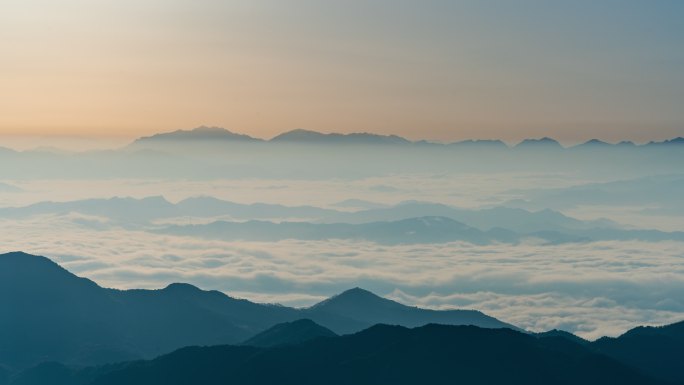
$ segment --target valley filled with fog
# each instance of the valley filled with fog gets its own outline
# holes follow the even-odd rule
[[[301,131],[288,140],[256,141],[214,129],[206,131],[217,138],[197,140],[192,135],[140,140],[126,147],[100,151],[69,152],[46,149],[17,151],[0,149],[0,243],[4,252],[19,250],[49,257],[76,274],[113,288],[161,288],[173,282],[185,282],[250,300],[305,307],[356,285],[408,305],[440,309],[473,308],[530,331],[563,329],[587,338],[619,334],[636,325],[673,323],[684,318],[684,193],[684,145],[677,141],[641,145],[594,143],[566,148],[551,140],[534,140],[514,147],[499,143],[464,142],[456,144],[431,144],[375,135],[323,138]]]

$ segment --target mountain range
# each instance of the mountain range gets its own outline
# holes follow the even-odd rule
[[[369,133],[323,133],[311,130],[297,129],[279,134],[268,140],[252,137],[248,135],[236,133],[219,127],[211,127],[202,126],[189,130],[178,130],[171,132],[161,133],[137,139],[129,146],[133,148],[140,148],[164,143],[168,144],[176,141],[183,142],[205,142],[276,143],[329,145],[389,145],[446,146],[499,149],[510,147],[500,140],[467,140],[450,143],[444,143],[432,142],[424,140],[412,141],[396,135],[384,135]],[[625,141],[613,144],[596,139],[592,139],[580,144],[566,148],[579,149],[601,147],[613,147],[617,148],[634,147],[648,147],[680,145],[684,144],[684,138],[678,137],[669,140],[659,141],[652,141],[642,145],[637,145],[632,142]],[[525,139],[512,147],[520,149],[566,149],[557,140],[547,137],[536,139]]]
[[[579,220],[551,210],[530,211],[518,208],[498,207],[482,209],[463,209],[436,203],[408,201],[393,206],[347,211],[307,206],[289,206],[262,203],[242,204],[206,197],[189,198],[174,204],[161,197],[150,197],[139,199],[114,197],[109,199],[93,199],[65,202],[42,202],[23,207],[0,208],[0,217],[17,219],[43,215],[64,215],[75,213],[107,219],[103,221],[96,218],[77,217],[70,220],[89,228],[100,229],[116,226],[160,233],[230,241],[278,241],[287,239],[314,240],[344,239],[369,241],[384,244],[405,244],[438,243],[461,241],[477,244],[506,243],[518,243],[528,239],[538,239],[550,244],[612,240],[640,240],[645,241],[684,240],[684,233],[642,229],[627,229],[609,220]],[[189,224],[195,219],[199,219],[200,224]]]
[[[684,232],[667,232],[656,230],[635,230],[598,227],[585,229],[545,230],[530,232],[517,232],[506,228],[498,227],[484,231],[446,217],[428,216],[411,218],[394,221],[387,221],[356,224],[340,223],[284,222],[274,222],[253,220],[241,222],[231,221],[216,221],[204,224],[172,225],[150,230],[155,233],[228,241],[249,241],[274,242],[291,239],[310,241],[321,241],[337,239],[372,242],[385,245],[414,244],[432,244],[454,242],[465,242],[477,245],[487,245],[495,243],[517,244],[526,240],[537,240],[549,244],[555,244],[619,240],[637,240],[649,242],[668,241],[684,241]]]
[[[325,134],[302,130],[286,133],[270,140],[259,139],[221,129],[207,127],[158,134],[138,139],[123,147],[109,150],[74,152],[48,150],[0,151],[0,174],[4,180],[49,179],[97,179],[105,175],[110,178],[187,178],[200,179],[229,178],[326,179],[332,177],[343,179],[402,174],[483,173],[553,173],[574,175],[578,172],[592,180],[602,180],[653,175],[653,170],[663,173],[679,173],[683,147],[680,139],[642,144],[601,144],[597,141],[566,148],[549,138],[526,140],[513,147],[496,140],[470,140],[454,143],[432,143],[424,140],[412,141],[398,137],[366,133],[352,134]]]
[[[606,349],[556,333],[533,335],[507,329],[485,329],[472,326],[455,326],[431,324],[411,329],[399,326],[377,325],[351,335],[336,336],[307,319],[280,325],[253,338],[263,343],[235,346],[187,347],[149,361],[126,362],[82,369],[73,369],[57,363],[42,364],[11,377],[6,383],[12,385],[116,385],[244,384],[403,384],[540,384],[652,385],[681,384],[684,379],[680,369],[681,355],[681,325],[677,324],[658,329],[650,334],[639,327],[614,340],[619,352],[643,356],[633,362],[605,353]],[[648,349],[664,341],[678,344],[678,349]],[[663,364],[652,374],[647,362],[664,358]],[[636,344],[623,343],[629,334],[638,334],[643,340]],[[294,341],[291,336],[302,335],[302,330],[318,330],[307,337]],[[652,339],[654,334],[672,334],[669,340]]]
[[[74,276],[47,258],[16,252],[0,255],[0,308],[13,310],[0,318],[0,385],[177,384],[268,384],[361,383],[386,384],[446,383],[493,384],[684,384],[681,360],[684,355],[684,322],[660,327],[637,327],[616,338],[606,337],[590,342],[563,331],[529,333],[476,311],[468,310],[433,311],[403,305],[356,287],[310,307],[299,309],[235,299],[217,291],[204,291],[188,284],[173,284],[161,290],[118,290],[102,288],[90,280]]]
[[[390,222],[423,217],[443,217],[460,222],[483,231],[499,228],[506,228],[525,233],[542,231],[587,230],[597,228],[620,228],[617,224],[608,220],[580,220],[566,216],[559,212],[551,210],[530,211],[517,208],[498,207],[482,209],[464,209],[437,203],[413,201],[406,201],[392,206],[364,209],[352,212],[309,206],[288,206],[264,203],[242,204],[205,196],[189,198],[173,204],[160,195],[139,199],[124,197],[116,197],[105,199],[91,199],[61,202],[41,202],[21,207],[10,207],[0,208],[0,218],[24,218],[39,215],[64,215],[70,213],[78,213],[90,216],[101,216],[120,223],[139,223],[148,224],[158,220],[174,218],[206,218],[227,217],[234,220],[306,220],[314,223],[333,224],[337,223],[360,224],[376,222]]]
[[[354,333],[378,323],[389,323],[413,327],[433,323],[503,328],[516,328],[475,310],[459,310],[437,311],[406,306],[358,288],[351,289],[309,308],[292,308],[278,305],[260,304],[230,297],[217,291],[205,291],[188,284],[172,284],[161,290],[119,290],[102,288],[90,280],[77,277],[46,258],[17,252],[0,255],[0,309],[13,309],[0,318],[0,363],[16,370],[47,361],[57,361],[65,364],[78,366],[152,357],[186,346],[197,345],[237,344],[277,324],[307,318],[339,334]]]

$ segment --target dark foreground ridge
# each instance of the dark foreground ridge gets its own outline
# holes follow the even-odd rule
[[[276,325],[269,329],[254,336],[243,343],[243,345],[262,347],[271,347],[287,345],[294,345],[319,338],[326,338],[338,336],[333,331],[317,324],[313,321],[308,319],[303,319],[295,321],[289,322]]]
[[[18,371],[42,362],[55,361],[74,366],[95,365],[119,361],[152,358],[186,346],[201,345],[239,344],[274,325],[306,318],[337,334],[354,333],[379,323],[386,323],[414,327],[432,323],[502,328],[514,327],[477,311],[467,310],[436,311],[406,306],[361,289],[349,290],[310,308],[301,309],[256,303],[230,297],[218,291],[205,291],[188,284],[173,284],[161,290],[117,290],[102,288],[90,280],[77,277],[46,258],[18,252],[0,255],[0,309],[4,309],[0,318],[0,367],[7,371]]]
[[[666,384],[584,346],[561,337],[539,337],[507,329],[484,329],[471,326],[430,325],[411,329],[397,326],[377,325],[356,334],[338,337],[319,338],[298,344],[266,348],[245,346],[188,347],[150,361],[140,361],[79,370],[72,370],[56,364],[43,365],[13,378],[12,385],[121,385],[253,384],[390,384],[394,385],[411,384],[533,384],[632,385]]]
[[[173,284],[161,290],[115,290],[101,288],[92,281],[75,276],[46,258],[22,253],[0,254],[0,308],[13,310],[0,316],[0,385],[179,384],[423,384],[461,383],[476,384],[684,384],[681,360],[684,355],[684,322],[663,327],[638,327],[617,338],[603,338],[591,343],[561,330],[531,335],[474,310],[434,311],[405,306],[359,288],[351,289],[307,309],[258,304],[233,298],[216,291],[207,292],[187,284]]]

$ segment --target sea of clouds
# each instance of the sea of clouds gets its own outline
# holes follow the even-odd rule
[[[534,243],[478,246],[466,243],[455,243],[388,246],[367,242],[336,240],[319,241],[231,242],[158,234],[115,223],[109,218],[72,213],[13,219],[0,217],[0,252],[19,250],[51,258],[75,274],[89,278],[108,288],[161,288],[173,282],[187,282],[208,290],[220,290],[230,295],[257,301],[305,307],[352,287],[361,287],[406,304],[438,309],[464,308],[476,309],[533,332],[561,328],[590,339],[606,335],[615,336],[635,326],[665,324],[684,320],[684,242],[613,241],[549,245]],[[547,173],[503,174],[401,174],[353,179],[296,180],[288,179],[131,179],[47,180],[43,179],[1,180],[0,207],[16,207],[44,201],[62,201],[120,196],[142,197],[161,195],[173,202],[195,196],[209,196],[241,203],[261,202],[343,209],[335,204],[351,198],[386,205],[412,200],[437,202],[467,208],[490,207],[503,204],[537,204],[585,219],[607,217],[630,227],[684,230],[681,216],[668,214],[684,208],[676,198],[684,175],[607,183],[576,175]],[[616,197],[615,201],[593,202],[599,196]]]
[[[358,286],[406,304],[438,309],[465,308],[478,310],[532,331],[563,329],[591,339],[606,335],[617,335],[636,325],[672,323],[684,319],[684,242],[603,242],[550,245],[535,244],[478,246],[466,243],[387,246],[366,242],[334,240],[325,241],[229,242],[154,234],[104,226],[99,229],[91,224],[108,219],[71,214],[59,216],[43,216],[20,220],[0,220],[0,241],[3,251],[20,250],[49,257],[77,275],[87,277],[106,287],[121,288],[161,288],[173,282],[188,282],[204,289],[219,290],[231,295],[260,302],[279,303],[294,306],[306,306],[347,289]]]

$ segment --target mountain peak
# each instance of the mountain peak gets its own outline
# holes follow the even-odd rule
[[[226,129],[221,127],[211,126],[206,126],[202,125],[191,130],[192,132],[201,133],[231,133],[230,131]]]
[[[338,335],[329,329],[324,327],[309,319],[300,319],[290,322],[280,323],[254,336],[243,343],[245,345],[264,347],[269,347],[287,345],[292,345],[323,337],[334,337]]]
[[[534,147],[539,148],[543,147],[546,148],[562,148],[559,142],[552,138],[548,137],[543,137],[538,139],[525,139],[515,146],[517,148],[530,148]]]
[[[311,309],[328,309],[332,310],[351,309],[362,309],[366,308],[370,309],[387,306],[398,306],[403,307],[403,305],[381,297],[367,290],[357,287],[355,287],[333,296],[312,306]]]
[[[611,144],[601,140],[597,139],[591,139],[579,145],[578,146],[578,147],[585,146],[593,147],[606,146],[611,146]]]
[[[355,287],[350,289],[349,289],[337,295],[337,297],[362,298],[382,298],[367,290],[363,289],[359,287]]]
[[[653,141],[648,143],[648,145],[684,145],[684,137],[676,137],[669,140],[665,140],[658,142]]]
[[[188,130],[178,130],[170,132],[154,134],[154,135],[137,139],[133,144],[147,143],[184,141],[239,141],[248,142],[261,141],[261,139],[254,138],[248,135],[235,133],[224,128],[216,127],[201,126]]]
[[[162,290],[166,292],[187,293],[193,293],[202,292],[201,289],[191,284],[185,283],[171,283]]]
[[[347,134],[337,133],[324,133],[302,129],[296,129],[278,135],[271,139],[271,142],[313,143],[332,144],[407,144],[412,143],[404,138],[394,135],[383,135],[364,132],[362,133],[351,133]]]
[[[31,254],[21,251],[7,252],[9,253],[0,254],[0,263],[6,263],[11,265],[5,268],[0,269],[3,272],[10,273],[9,269],[25,268],[28,272],[39,267],[42,269],[51,269],[57,271],[61,271],[65,273],[70,274],[56,263],[45,257]]]
[[[467,139],[469,140],[464,140],[448,144],[451,146],[460,147],[475,147],[479,149],[482,148],[495,148],[500,149],[509,147],[502,141],[494,139]]]
[[[21,251],[11,251],[13,252],[9,252],[1,254],[0,253],[0,258],[23,258],[27,257],[38,258],[44,258]]]

